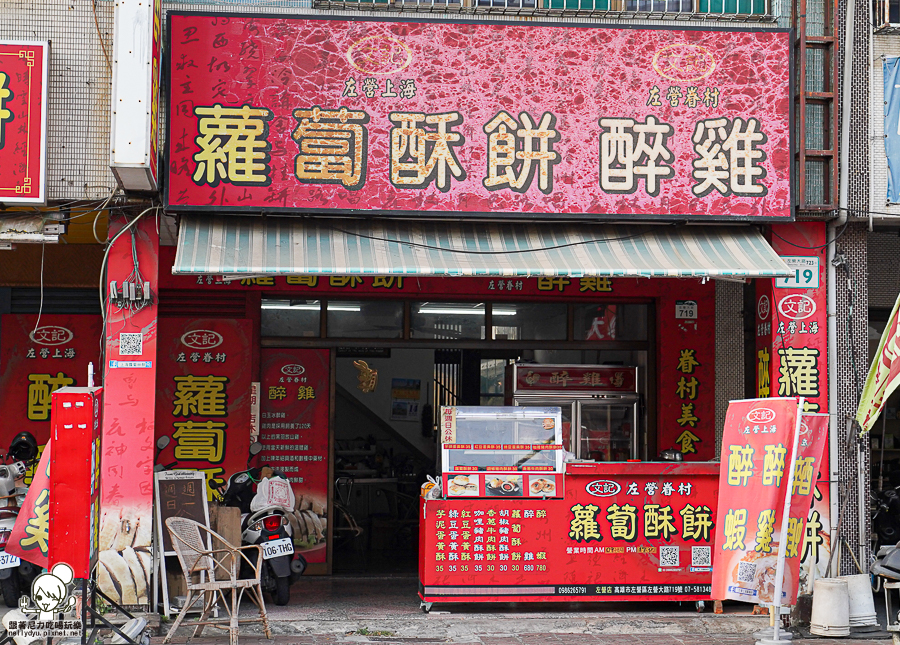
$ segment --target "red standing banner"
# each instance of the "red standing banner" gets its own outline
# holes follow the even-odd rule
[[[300,527],[294,536],[295,547],[309,563],[327,563],[328,526],[330,513],[328,506],[329,459],[330,358],[328,350],[304,349],[262,349],[261,360],[260,442],[264,445],[263,460],[287,475],[294,489]]]
[[[420,521],[420,594],[425,601],[444,602],[603,600],[709,600],[717,493],[717,464],[632,464],[627,475],[615,464],[570,464],[566,466],[564,499],[523,499],[507,498],[423,500]]]
[[[159,363],[157,374],[156,427],[157,436],[168,435],[173,440],[158,458],[159,463],[176,462],[178,468],[205,472],[208,486],[212,479],[226,479],[232,474],[246,469],[250,443],[250,424],[252,321],[240,319],[194,319],[168,318],[160,320]]]
[[[730,402],[723,433],[719,485],[715,559],[712,594],[715,599],[731,599],[754,603],[793,605],[796,601],[800,579],[800,561],[807,544],[805,538],[805,524],[815,486],[822,453],[827,436],[827,415],[803,415],[793,476],[791,508],[786,534],[782,535],[782,520],[793,455],[794,434],[797,427],[798,399],[781,397]],[[776,603],[777,567],[779,550],[784,550],[785,562],[781,600]]]
[[[16,556],[42,568],[48,568],[49,543],[50,483],[50,473],[52,444],[49,440],[43,450],[24,501],[19,512],[5,548],[6,553]]]

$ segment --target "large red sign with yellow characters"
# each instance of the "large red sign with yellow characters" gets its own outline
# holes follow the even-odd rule
[[[170,62],[167,201],[171,208],[215,211],[378,212],[421,217],[424,211],[489,216],[684,218],[715,220],[791,219],[790,43],[788,30],[643,29],[525,23],[420,21],[172,13],[168,15]]]
[[[5,449],[19,431],[30,431],[41,446],[49,439],[52,402],[51,394],[64,386],[87,386],[88,364],[93,361],[95,369],[95,381],[100,381],[99,348],[102,323],[100,315],[10,315],[0,317],[0,408],[3,412],[4,423],[0,425],[0,448]]]
[[[521,499],[505,498],[435,500],[422,501],[420,513],[420,595],[429,602],[604,600],[709,600],[716,519],[718,464],[630,464],[626,474],[620,464],[567,464],[564,499]]]
[[[0,203],[41,204],[46,203],[46,190],[47,82],[49,55],[49,43],[30,41],[0,41]]]
[[[250,443],[250,421],[252,322],[248,320],[167,318],[160,320],[156,410],[156,436],[169,435],[172,443],[157,457],[160,464],[176,463],[176,468],[200,470],[206,474],[208,485],[212,479],[226,479],[232,474],[246,469]]]

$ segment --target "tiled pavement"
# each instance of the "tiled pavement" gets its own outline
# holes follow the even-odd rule
[[[587,645],[752,645],[756,639],[751,633],[768,626],[767,616],[750,616],[750,605],[726,603],[724,615],[713,614],[708,604],[705,613],[698,613],[693,603],[639,603],[503,604],[435,605],[429,615],[420,611],[415,578],[350,578],[337,577],[303,580],[292,588],[292,603],[286,607],[267,606],[276,644],[283,645]],[[241,645],[270,644],[254,625],[241,628]],[[199,645],[227,644],[227,632],[208,628],[203,637],[190,641]],[[833,645],[875,645],[872,639],[845,638]],[[795,645],[825,645],[825,639],[794,640]],[[181,629],[173,642],[185,643],[192,630]],[[244,606],[241,613],[253,615],[254,607]],[[162,643],[162,637],[155,637],[153,643]],[[879,641],[884,645],[890,645],[890,639]]]
[[[239,641],[243,645],[270,645],[274,642],[280,645],[499,645],[752,645],[756,639],[750,634],[684,635],[679,636],[650,634],[634,635],[602,636],[587,634],[527,633],[500,637],[496,635],[476,636],[464,641],[433,638],[426,639],[350,634],[341,636],[319,635],[275,636],[272,641],[263,638],[242,636]],[[891,641],[850,638],[840,638],[835,645],[875,645]],[[227,641],[227,634],[215,638],[204,637],[191,640],[191,645],[220,645]],[[802,639],[791,641],[797,645],[825,645],[830,639]],[[154,644],[163,642],[161,637],[152,639]],[[175,643],[185,643],[184,639],[175,639]]]

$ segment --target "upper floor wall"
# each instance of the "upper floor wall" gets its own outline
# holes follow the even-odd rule
[[[47,198],[49,202],[101,199],[107,197],[116,184],[109,167],[110,92],[112,76],[111,52],[114,4],[111,0],[72,0],[65,2],[58,0],[6,0],[0,4],[0,40],[27,40],[50,41],[49,69],[47,159]]]

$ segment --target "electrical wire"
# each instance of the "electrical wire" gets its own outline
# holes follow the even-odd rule
[[[846,231],[850,222],[848,220],[841,229],[841,231],[836,235],[834,239],[821,245],[811,246],[803,246],[790,241],[780,235],[773,229],[771,229],[772,234],[780,240],[785,243],[796,248],[810,250],[814,250],[824,248],[837,241]]]
[[[106,303],[104,295],[104,287],[106,267],[108,260],[108,255],[114,244],[121,236],[135,225],[144,215],[152,210],[158,210],[161,206],[151,206],[143,211],[120,230],[109,242],[105,251],[101,266],[99,286],[99,297],[104,326],[104,332],[107,319],[106,312]]]
[[[346,230],[333,225],[328,225],[324,227],[350,236],[377,241],[392,243],[408,246],[466,255],[510,255],[527,253],[542,252],[559,249],[597,243],[605,243],[625,241],[642,237],[654,233],[651,228],[634,234],[618,237],[598,238],[528,249],[479,251],[463,249],[451,249],[439,246],[403,240],[398,240]],[[677,225],[677,223],[671,223],[669,227]]]
[[[46,243],[42,241],[41,263],[39,279],[40,290],[39,293],[39,311],[34,329],[32,333],[32,337],[35,335],[39,327],[41,318],[44,301],[44,290],[43,286],[45,250]]]

